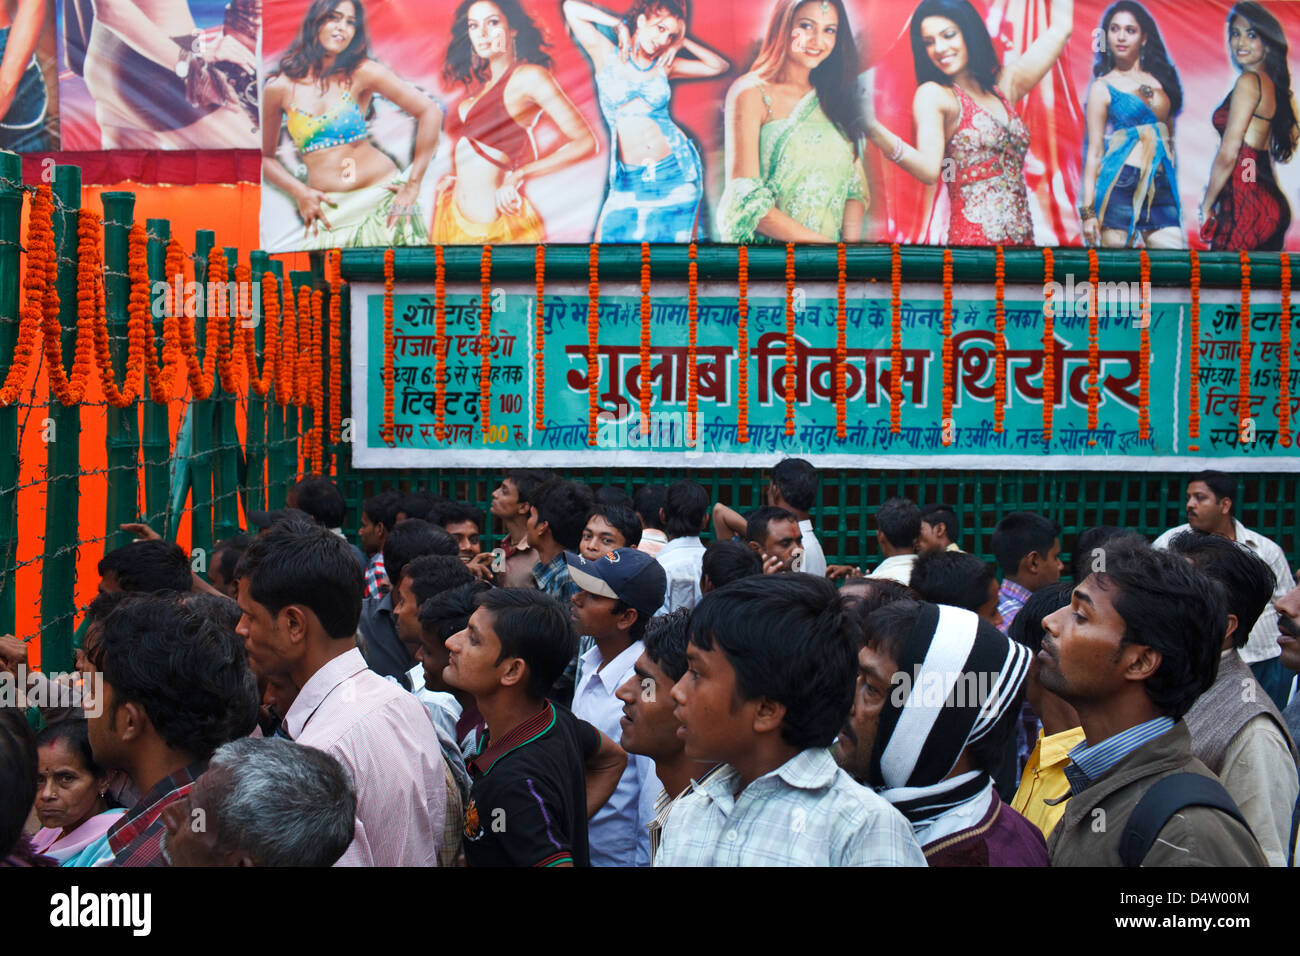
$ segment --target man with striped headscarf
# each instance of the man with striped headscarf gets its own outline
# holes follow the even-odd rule
[[[1030,662],[1029,652],[970,611],[945,605],[900,601],[882,608],[865,618],[865,643],[859,652],[859,675],[853,706],[835,751],[841,765],[863,783],[874,788],[909,820],[930,866],[1047,866],[1048,859],[1042,834],[998,797],[992,781],[1016,724]]]

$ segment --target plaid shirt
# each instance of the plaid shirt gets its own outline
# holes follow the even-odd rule
[[[188,795],[200,775],[206,770],[208,761],[203,760],[177,771],[159,782],[107,831],[108,844],[114,855],[114,866],[127,867],[167,865],[161,853],[161,840],[166,827],[160,815],[164,808]]]
[[[998,610],[1003,620],[1001,627],[1003,634],[1008,633],[1010,625],[1027,600],[1032,596],[1032,592],[1009,579],[1005,579],[1000,586],[998,593]]]
[[[532,575],[538,589],[557,599],[567,612],[572,596],[580,590],[569,574],[565,554],[562,550],[554,559],[547,563],[538,562],[533,568]]]
[[[378,551],[370,560],[365,571],[365,586],[364,597],[378,599],[391,590],[391,583],[387,577],[382,551]]]
[[[697,782],[675,802],[665,825],[654,866],[926,866],[925,858],[906,818],[875,792],[858,784],[836,764],[827,748],[808,748],[735,794],[739,774],[726,764],[702,784]]]

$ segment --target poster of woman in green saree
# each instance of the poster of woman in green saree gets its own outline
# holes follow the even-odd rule
[[[725,146],[726,184],[717,209],[717,238],[726,243],[859,241],[869,197],[862,157],[863,133],[856,91],[857,50],[842,0],[780,0],[773,13],[764,42],[749,72],[732,84],[725,105]]]

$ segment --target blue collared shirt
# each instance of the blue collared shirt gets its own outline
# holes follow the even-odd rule
[[[1169,731],[1174,725],[1174,719],[1167,716],[1160,716],[1132,727],[1091,746],[1086,740],[1074,747],[1068,754],[1070,761],[1064,769],[1073,794],[1079,793],[1111,771],[1121,760],[1146,743]]]

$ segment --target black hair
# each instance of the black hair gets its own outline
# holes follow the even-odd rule
[[[1260,4],[1249,0],[1234,5],[1226,20],[1229,44],[1233,17],[1241,16],[1261,37],[1265,51],[1263,67],[1275,86],[1275,111],[1270,127],[1270,153],[1275,161],[1285,163],[1293,157],[1300,135],[1291,88],[1291,79],[1288,61],[1289,47],[1282,26],[1275,16]],[[1235,57],[1229,56],[1232,63],[1240,70]]]
[[[328,529],[341,527],[345,519],[347,511],[346,504],[342,494],[333,481],[325,477],[313,475],[302,478],[291,487],[290,493],[295,495],[298,509],[304,511],[324,527]]]
[[[1071,556],[1071,573],[1075,584],[1083,581],[1092,571],[1092,566],[1098,556],[1096,552],[1108,541],[1118,536],[1130,533],[1127,529],[1108,525],[1101,525],[1087,528],[1080,531],[1075,539]]]
[[[0,779],[5,782],[0,788],[0,861],[9,856],[17,847],[37,793],[38,758],[34,736],[21,710],[15,707],[0,706]]]
[[[489,589],[478,596],[475,606],[491,612],[493,619],[493,627],[502,648],[496,664],[508,657],[521,657],[528,666],[529,674],[526,689],[529,696],[535,699],[544,699],[576,652],[577,640],[573,630],[570,616],[557,600],[538,590],[525,588]]]
[[[913,597],[902,597],[884,604],[869,613],[862,615],[862,643],[866,647],[884,654],[897,663],[902,658],[922,603]]]
[[[1101,49],[1096,52],[1092,72],[1093,76],[1100,77],[1114,69],[1116,65],[1114,57],[1110,50],[1108,38],[1109,26],[1116,13],[1126,12],[1134,17],[1143,36],[1143,43],[1139,51],[1139,66],[1158,81],[1169,99],[1171,121],[1181,110],[1183,95],[1177,71],[1170,60],[1156,23],[1148,11],[1139,3],[1134,0],[1118,0],[1105,10],[1100,26],[1101,36]]]
[[[1203,470],[1191,476],[1188,480],[1188,485],[1197,482],[1204,483],[1215,497],[1216,502],[1224,498],[1229,498],[1229,506],[1228,517],[1235,518],[1238,489],[1238,482],[1236,477],[1217,470]]]
[[[130,592],[113,592],[99,592],[86,607],[86,620],[91,624],[103,621],[116,607],[130,596]]]
[[[229,581],[233,580],[238,562],[252,541],[252,537],[244,533],[237,533],[216,543],[213,547],[214,560],[213,567],[218,570],[224,580]]]
[[[663,509],[666,536],[670,539],[699,536],[710,507],[710,498],[708,492],[697,482],[687,479],[673,482],[667,489]]]
[[[594,496],[590,488],[584,484],[571,481],[556,480],[536,490],[530,504],[537,510],[538,521],[547,523],[552,536],[561,547],[570,551],[578,551],[587,519],[593,508]]]
[[[451,86],[459,84],[468,87],[475,81],[485,84],[491,75],[488,61],[480,58],[474,53],[469,39],[468,10],[477,0],[462,0],[452,16],[451,35],[442,76],[445,85]],[[552,58],[545,52],[548,44],[542,30],[523,10],[518,0],[491,0],[502,14],[510,30],[516,31],[515,54],[518,62],[536,64],[548,70],[552,65]]]
[[[1162,660],[1156,672],[1145,681],[1144,688],[1150,700],[1164,713],[1176,719],[1184,715],[1199,695],[1209,688],[1216,678],[1227,613],[1221,590],[1185,559],[1124,538],[1111,541],[1106,548],[1106,572],[1096,572],[1092,578],[1111,595],[1112,604],[1126,626],[1121,643],[1147,646],[1160,653]]]
[[[951,542],[955,544],[959,543],[961,531],[960,521],[955,511],[947,505],[941,504],[931,504],[921,509],[921,519],[925,523],[935,526],[940,524],[944,525],[946,535]]]
[[[85,717],[71,717],[54,721],[36,734],[36,746],[40,748],[59,742],[63,743],[70,752],[76,756],[86,771],[96,778],[105,776],[108,772],[94,758],[89,739],[88,722]]]
[[[616,599],[611,609],[611,614],[616,617],[620,616],[630,609],[636,611],[636,617],[632,625],[628,630],[628,637],[632,643],[642,640],[649,622],[652,617],[628,604],[621,599]]]
[[[185,592],[179,595],[179,602],[189,610],[211,621],[234,635],[243,613],[236,600],[225,595],[206,592]]]
[[[914,545],[920,534],[921,512],[913,502],[906,498],[894,497],[883,502],[875,513],[877,529],[891,545],[897,548],[906,548]]]
[[[923,599],[932,603],[949,605],[977,612],[989,599],[989,586],[995,579],[993,572],[987,564],[975,556],[964,552],[928,551],[919,555],[912,568],[910,586]]]
[[[1004,516],[999,522],[992,535],[991,546],[999,566],[1005,577],[1018,573],[1021,560],[1031,553],[1036,552],[1046,558],[1061,533],[1060,524],[1036,513],[1025,511],[1017,511]]]
[[[558,478],[553,472],[533,469],[513,471],[507,474],[506,478],[514,485],[519,503],[524,504],[534,504],[536,491]]]
[[[432,636],[444,640],[466,628],[468,620],[477,605],[477,599],[480,594],[493,588],[485,581],[476,579],[443,591],[423,601],[418,612],[418,618],[423,630]]]
[[[324,527],[298,522],[281,522],[255,537],[237,566],[236,577],[248,580],[248,595],[274,616],[290,604],[298,604],[312,610],[331,639],[351,638],[356,632],[362,605],[363,573],[346,542]]]
[[[968,59],[968,71],[984,93],[992,93],[997,82],[1001,67],[985,23],[971,3],[966,0],[922,0],[911,17],[910,36],[917,86],[932,81],[948,87],[953,85],[953,80],[939,70],[927,53],[921,33],[922,22],[929,17],[942,17],[953,21],[961,32]]]
[[[406,519],[417,519],[436,523],[434,516],[438,508],[445,500],[435,492],[425,489],[417,489],[402,497],[394,514],[394,524],[388,527],[389,532],[398,522],[398,513],[406,515]]]
[[[405,567],[403,576],[410,579],[410,589],[416,600],[417,606],[439,593],[471,582],[476,579],[465,563],[455,556],[443,555],[425,555],[413,559]]]
[[[326,54],[319,42],[320,29],[342,0],[314,0],[304,16],[298,35],[293,44],[282,58],[273,74],[282,74],[293,80],[303,80],[319,71]],[[368,40],[364,7],[361,0],[350,0],[354,8],[356,20],[355,33],[347,48],[338,55],[327,72],[315,78],[323,85],[330,76],[340,75],[349,80],[358,66],[369,57]]]
[[[363,514],[369,517],[372,524],[382,525],[386,531],[392,529],[397,522],[397,515],[403,500],[402,496],[398,491],[391,489],[385,489],[376,495],[364,500],[362,507]]]
[[[746,518],[746,540],[761,547],[765,544],[769,531],[770,523],[777,521],[792,521],[798,524],[798,518],[791,512],[784,508],[768,505],[759,508],[750,513]]]
[[[843,724],[852,703],[857,665],[855,650],[861,632],[855,616],[845,608],[834,585],[828,579],[799,574],[743,578],[704,596],[693,612],[688,629],[691,643],[707,651],[717,647],[724,653],[735,672],[736,689],[741,700],[766,697],[783,704],[786,711],[780,734],[786,744],[801,749],[829,746]]]
[[[594,499],[597,505],[616,505],[635,511],[632,498],[622,487],[606,484],[594,490]]]
[[[737,539],[714,540],[706,546],[702,559],[702,575],[709,580],[714,588],[720,588],[740,579],[762,574],[762,561],[756,551]]]
[[[865,628],[865,622],[870,615],[881,608],[902,601],[917,601],[916,592],[909,587],[891,579],[862,577],[845,581],[840,589],[841,599],[847,607],[855,613]]]
[[[183,549],[173,542],[156,539],[134,541],[105,554],[98,564],[100,577],[113,573],[121,590],[130,592],[185,591],[192,587],[192,574],[189,559]]]
[[[648,484],[638,487],[635,491],[633,497],[633,507],[641,521],[644,528],[664,531],[663,522],[660,516],[660,510],[666,508],[667,492],[667,487],[661,484]]]
[[[431,515],[432,522],[445,528],[449,525],[467,522],[473,523],[481,534],[486,528],[486,517],[482,509],[468,503],[456,501],[444,501],[435,508]]]
[[[1251,631],[1268,606],[1276,586],[1276,576],[1267,563],[1251,550],[1222,536],[1189,530],[1172,537],[1167,546],[1169,552],[1186,558],[1199,570],[1222,586],[1228,612],[1237,618],[1237,627],[1233,637],[1235,646],[1240,649],[1246,645]]]
[[[399,523],[388,533],[382,550],[386,573],[394,588],[398,587],[406,565],[417,557],[429,555],[459,556],[459,546],[455,539],[442,528],[418,518],[408,518]]]
[[[586,521],[595,516],[602,517],[624,537],[625,547],[635,548],[639,545],[642,535],[642,528],[636,513],[630,506],[616,503],[604,503],[596,502]]]
[[[815,503],[820,473],[809,461],[797,458],[787,458],[774,465],[771,474],[771,483],[778,488],[782,497],[791,508],[801,511],[811,511]]]
[[[1033,592],[1013,619],[1007,630],[1008,637],[1025,646],[1036,656],[1041,648],[1044,632],[1042,622],[1046,617],[1071,603],[1074,586],[1068,582],[1058,581],[1044,586]]]
[[[686,649],[689,642],[689,629],[691,610],[687,608],[680,608],[665,615],[652,618],[649,622],[643,639],[645,652],[649,659],[659,666],[674,683],[681,679],[687,669]]]
[[[142,706],[152,726],[168,747],[203,761],[223,743],[249,733],[255,725],[260,702],[256,682],[249,670],[243,640],[224,626],[180,602],[174,595],[139,595],[123,603],[105,620],[91,660],[112,690],[114,712],[129,701]]]

